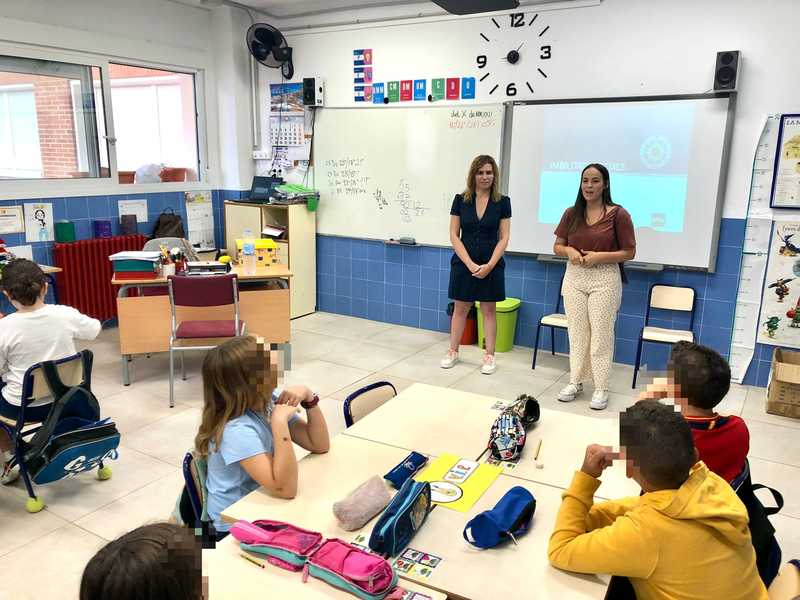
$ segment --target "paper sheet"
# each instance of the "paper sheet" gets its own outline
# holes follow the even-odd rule
[[[760,308],[760,303],[756,302],[737,302],[732,341],[732,345],[753,349],[755,346],[755,331],[753,325],[758,320]]]
[[[762,296],[762,284],[766,267],[767,255],[748,255],[746,254],[742,256],[742,262],[739,287],[737,298],[737,302],[756,303],[760,303]]]
[[[52,203],[26,203],[24,207],[26,238],[26,242],[41,242],[54,240],[54,225]]]
[[[744,253],[764,253],[768,252],[770,236],[772,228],[772,220],[765,218],[748,218],[746,226],[743,250]]]
[[[6,250],[11,253],[18,258],[24,258],[33,261],[33,252],[32,245],[22,245],[18,246],[10,246],[6,247]]]
[[[461,512],[467,512],[502,472],[502,467],[495,466],[462,458],[452,454],[443,454],[434,461],[420,474],[414,478],[418,481],[430,481],[434,496],[440,498],[434,503]]]
[[[729,361],[731,369],[731,379],[737,383],[742,383],[752,359],[754,353],[754,349],[733,345],[731,351]]]
[[[135,215],[139,224],[148,222],[148,210],[147,199],[135,199],[131,200],[118,200],[118,207],[119,215]]]
[[[0,210],[0,234],[17,233],[25,231],[23,208],[19,206],[1,207]]]
[[[194,245],[199,244],[201,250],[216,248],[214,233],[214,220],[212,200],[210,191],[202,191],[200,192],[185,192],[186,211],[187,215],[189,241]]]

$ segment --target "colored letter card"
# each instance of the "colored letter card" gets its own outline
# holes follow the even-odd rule
[[[460,512],[467,512],[499,475],[502,471],[502,467],[485,464],[480,464],[471,460],[460,458],[452,454],[443,454],[430,464],[422,473],[414,478],[418,481],[431,481],[432,498],[435,503]]]

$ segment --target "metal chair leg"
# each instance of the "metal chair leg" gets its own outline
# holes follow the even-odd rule
[[[174,407],[174,352],[172,347],[170,344],[169,353],[169,391],[170,393],[169,398],[170,404],[170,408]]]
[[[181,362],[182,380],[186,380],[187,378],[186,374],[185,361],[185,352],[181,351],[180,354]]]
[[[555,354],[554,347],[554,345],[555,327],[550,327],[551,335],[551,353],[554,357]]]
[[[541,321],[539,324],[538,322],[535,338],[533,357],[532,364],[532,369],[535,370],[536,366],[539,339],[540,335],[541,325]]]
[[[643,337],[640,335],[637,347],[637,351],[632,384],[632,389],[636,388],[638,373],[640,365],[641,357],[643,342]]]

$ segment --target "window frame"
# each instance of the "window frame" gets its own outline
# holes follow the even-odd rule
[[[206,108],[207,82],[206,68],[202,66],[184,66],[155,61],[54,48],[45,48],[23,44],[0,42],[0,55],[36,60],[54,61],[96,68],[100,70],[105,136],[98,136],[100,142],[107,141],[110,177],[8,179],[0,181],[0,200],[101,195],[112,195],[203,190],[215,189],[215,174],[209,165],[208,128],[209,121]],[[121,184],[118,179],[113,112],[109,71],[111,63],[190,74],[194,76],[194,93],[198,164],[198,181],[188,182],[168,182],[137,184]]]

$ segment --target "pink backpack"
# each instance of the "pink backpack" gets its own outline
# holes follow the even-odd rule
[[[390,563],[381,557],[358,548],[338,539],[325,539],[320,533],[306,530],[284,522],[268,520],[258,520],[253,522],[237,521],[229,531],[240,543],[241,549],[265,555],[268,562],[276,566],[293,571],[303,571],[303,583],[310,575],[366,600],[400,599],[405,591],[397,586],[397,576]]]

